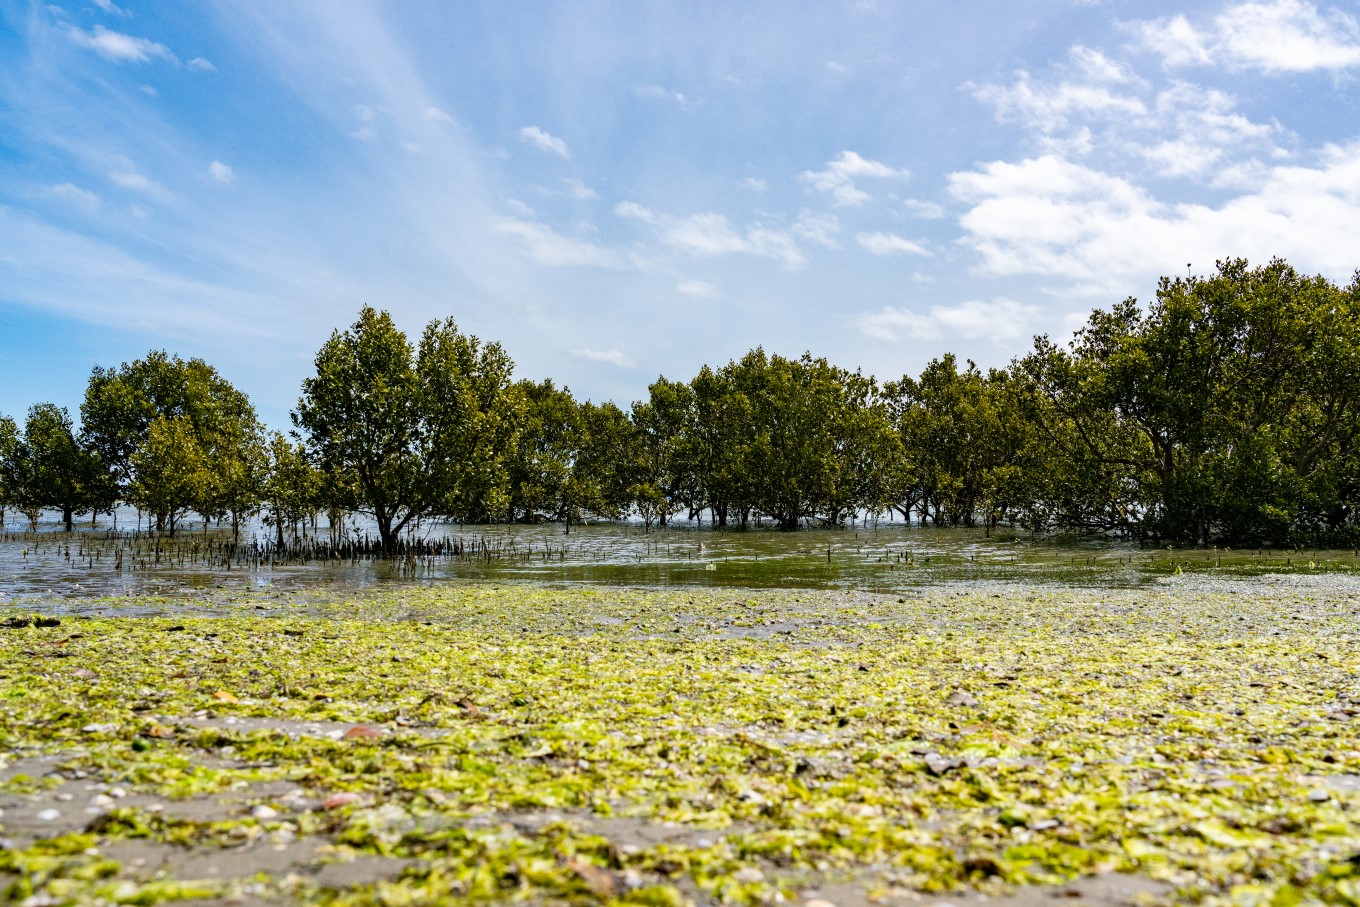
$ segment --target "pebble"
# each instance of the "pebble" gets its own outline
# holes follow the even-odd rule
[[[822,898],[812,898],[804,901],[804,907],[837,907],[837,905],[830,901]]]
[[[752,867],[745,867],[732,874],[732,879],[740,883],[749,884],[758,883],[764,881],[765,877],[764,873],[759,869]]]
[[[51,808],[40,811],[36,814],[36,818],[41,821],[53,821],[60,818],[61,814],[59,810]]]
[[[67,792],[63,792],[55,795],[54,799],[60,802],[68,802],[73,800],[73,795]]]
[[[357,802],[361,800],[361,795],[353,792],[340,792],[331,795],[324,800],[321,805],[323,809],[329,810],[334,809]]]
[[[120,787],[113,787],[108,792],[108,796],[109,796],[115,799],[120,799],[127,796],[127,791]]]
[[[1320,788],[1311,790],[1307,798],[1312,802],[1317,803],[1328,802],[1331,798],[1329,792],[1323,789]]]
[[[263,821],[275,819],[279,816],[278,811],[266,805],[258,805],[253,808],[250,813],[251,817]]]

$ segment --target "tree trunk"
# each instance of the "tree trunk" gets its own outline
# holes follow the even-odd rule
[[[73,508],[69,505],[63,505],[62,510],[64,528],[66,532],[72,532],[74,527],[73,516],[74,518]]]

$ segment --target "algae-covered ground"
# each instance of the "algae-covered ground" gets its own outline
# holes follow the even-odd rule
[[[1360,904],[1360,607],[1354,584],[1260,579],[1095,592],[1037,585],[939,587],[909,597],[818,591],[667,590],[467,583],[354,594],[349,600],[259,595],[199,608],[191,601],[116,599],[47,621],[12,609],[0,638],[0,903],[113,903],[677,903],[934,904],[1129,903]]]

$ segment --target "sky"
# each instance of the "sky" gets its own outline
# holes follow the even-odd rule
[[[888,379],[916,373],[946,351],[990,368],[1027,352],[1036,333],[1066,339],[1094,308],[1154,295],[1159,275],[1208,274],[1220,258],[1283,259],[1345,285],[1360,263],[1360,4],[1290,1],[1174,3],[1107,0],[758,2],[297,2],[293,0],[0,2],[0,412],[19,419],[37,401],[78,408],[92,366],[114,366],[157,349],[206,360],[251,398],[266,424],[284,429],[319,346],[367,305],[387,310],[413,338],[429,320],[453,317],[463,331],[505,345],[520,378],[551,378],[583,398],[630,403],[660,375],[683,380],[758,347],[790,357],[805,352]]]

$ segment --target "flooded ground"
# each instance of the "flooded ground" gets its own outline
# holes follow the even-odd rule
[[[628,523],[579,526],[566,533],[561,526],[464,526],[438,523],[422,526],[420,538],[449,541],[450,552],[395,561],[326,555],[327,526],[300,539],[311,554],[282,559],[262,548],[229,552],[230,530],[192,524],[172,540],[137,531],[136,513],[125,512],[114,523],[105,518],[66,534],[53,522],[41,523],[37,532],[17,531],[13,514],[0,540],[0,603],[43,604],[122,596],[216,597],[268,591],[310,595],[346,595],[383,586],[436,584],[454,580],[674,587],[853,589],[892,594],[945,584],[1050,583],[1080,588],[1131,588],[1179,581],[1179,577],[1228,579],[1261,575],[1353,577],[1360,574],[1360,559],[1354,551],[1307,551],[1148,548],[1114,538],[1036,536],[1004,527],[995,531],[943,529],[885,522],[838,530],[720,532],[686,523],[659,531]],[[245,546],[268,539],[262,527],[251,525],[241,536]],[[361,537],[367,528],[357,522],[345,528],[346,538]]]

